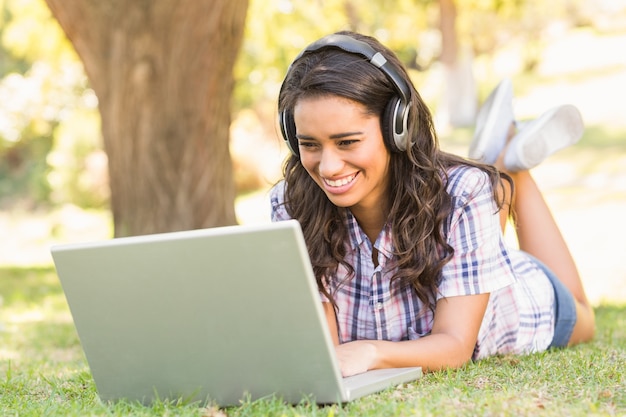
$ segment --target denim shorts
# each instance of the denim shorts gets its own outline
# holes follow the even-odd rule
[[[535,264],[542,269],[551,282],[554,289],[555,297],[555,302],[554,306],[555,312],[555,326],[553,339],[548,349],[553,348],[566,347],[571,337],[577,318],[574,298],[570,291],[547,266],[533,256],[529,255]]]

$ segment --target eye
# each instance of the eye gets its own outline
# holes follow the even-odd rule
[[[358,142],[358,140],[354,139],[343,139],[339,141],[338,140],[338,145],[342,147],[346,147],[354,144]]]
[[[298,142],[298,146],[305,149],[312,149],[316,147],[317,145],[316,143],[311,141],[307,141],[299,140]]]

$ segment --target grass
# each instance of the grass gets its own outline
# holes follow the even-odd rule
[[[95,386],[78,340],[65,299],[53,268],[0,268],[0,291],[3,301],[0,311],[0,415],[7,416],[189,416],[212,417],[237,416],[405,416],[413,415],[510,416],[540,415],[545,416],[603,416],[626,415],[626,304],[605,304],[597,307],[598,330],[596,339],[588,344],[567,349],[524,356],[496,357],[470,364],[459,370],[427,374],[421,380],[366,397],[346,405],[318,406],[306,400],[295,406],[286,405],[276,398],[254,401],[242,400],[241,406],[224,409],[219,409],[208,404],[186,404],[182,401],[162,402],[147,406],[129,402],[103,403],[98,399]]]

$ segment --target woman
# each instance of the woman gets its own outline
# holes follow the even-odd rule
[[[284,178],[271,192],[273,221],[296,218],[302,227],[344,377],[376,368],[420,366],[427,371],[460,366],[469,361],[500,353],[528,353],[590,340],[594,332],[594,316],[570,253],[528,169],[553,152],[578,140],[582,127],[576,108],[563,106],[553,110],[514,133],[509,83],[502,83],[489,98],[478,119],[476,136],[470,154],[477,162],[446,153],[439,148],[430,113],[397,57],[375,39],[351,32],[342,32],[325,37],[310,45],[292,63],[281,88],[278,105],[282,134],[292,153],[284,166]],[[508,214],[514,212],[520,250],[508,249],[502,237]]]

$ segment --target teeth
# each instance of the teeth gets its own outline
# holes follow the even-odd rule
[[[325,179],[325,182],[330,186],[335,187],[339,187],[345,185],[349,183],[354,179],[355,175],[351,175],[351,176],[336,180]]]

